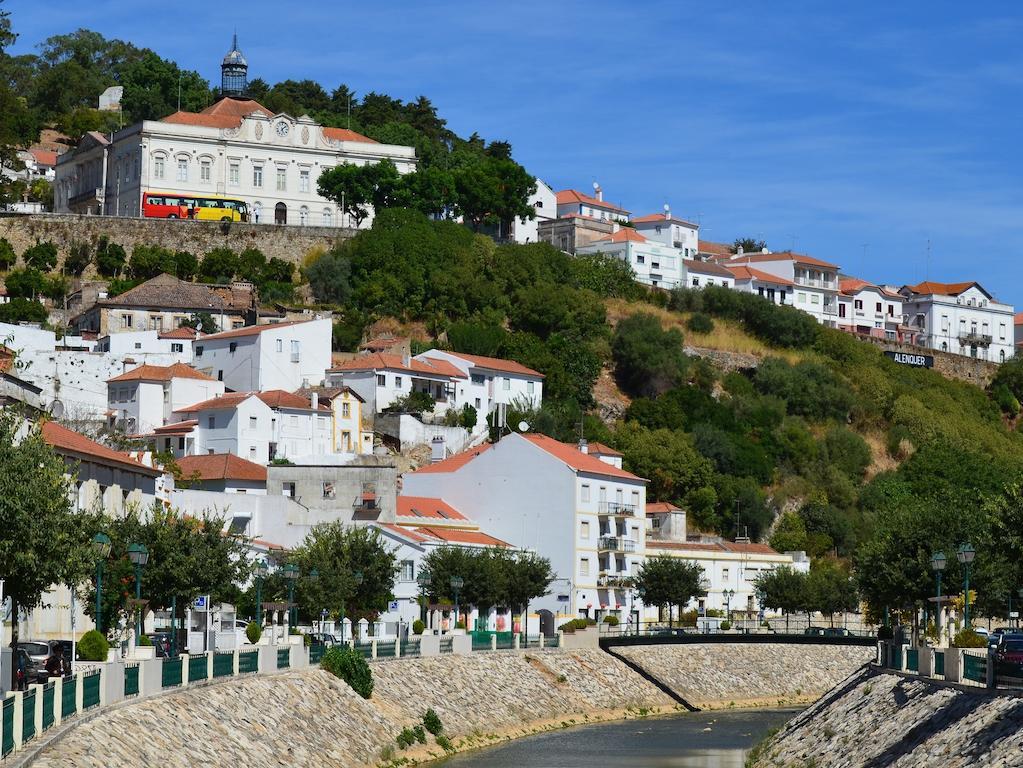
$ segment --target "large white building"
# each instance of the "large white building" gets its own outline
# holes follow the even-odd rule
[[[996,362],[1003,362],[1014,355],[1014,307],[997,300],[978,282],[944,283],[926,281],[915,285],[904,286],[900,290],[905,325],[910,326],[918,335],[918,343],[929,348]]]
[[[614,233],[588,244],[576,248],[576,254],[592,254],[599,253],[620,259],[631,267],[637,281],[646,285],[671,289],[676,287],[683,281],[682,251],[672,246],[652,241],[635,229],[628,227],[623,227]]]
[[[254,100],[237,95],[224,97],[199,113],[178,111],[160,120],[147,120],[125,128],[108,137],[93,131],[83,136],[77,148],[58,157],[54,190],[54,211],[139,217],[143,192],[166,192],[196,195],[223,195],[246,202],[253,222],[334,227],[353,225],[334,202],[319,196],[316,184],[321,173],[342,164],[366,165],[390,159],[402,174],[416,169],[415,150],[411,147],[382,144],[350,130],[319,125],[308,115],[275,114]],[[236,65],[225,58],[224,68]],[[234,86],[228,92],[241,93]]]
[[[790,304],[814,317],[818,322],[831,327],[837,327],[839,314],[839,283],[838,276],[840,268],[836,265],[813,257],[788,251],[782,252],[745,254],[740,251],[735,256],[716,259],[717,263],[730,269],[738,266],[751,267],[755,270],[779,279],[778,287],[793,286]],[[749,280],[747,274],[737,287],[752,290],[767,286],[763,280]]]
[[[664,214],[653,214],[631,218],[632,223],[637,231],[644,235],[648,240],[680,250],[684,259],[695,259],[699,252],[699,225],[672,216],[669,206],[665,205]]]
[[[646,481],[621,468],[622,455],[599,447],[591,454],[589,446],[562,443],[542,435],[512,433],[493,445],[485,445],[403,476],[403,493],[422,497],[439,498],[468,515],[487,532],[521,549],[532,550],[549,559],[559,579],[552,584],[552,594],[534,601],[533,608],[555,614],[595,617],[613,614],[622,620],[639,617],[642,607],[629,587],[644,556]]]
[[[144,364],[108,380],[108,423],[125,431],[129,434],[145,434],[163,426],[177,409],[222,395],[224,391],[224,384],[182,363],[176,363],[168,366]]]

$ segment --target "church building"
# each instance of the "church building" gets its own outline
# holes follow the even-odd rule
[[[414,172],[417,161],[413,147],[383,144],[350,130],[319,125],[308,115],[275,114],[246,95],[248,65],[234,37],[231,51],[222,59],[221,98],[201,112],[178,111],[159,120],[145,120],[109,135],[89,131],[75,149],[59,156],[54,185],[54,211],[136,217],[141,216],[144,192],[234,199],[245,203],[250,221],[262,224],[345,227],[353,225],[335,203],[317,194],[317,180],[324,171],[344,163],[373,164],[389,158],[401,173]],[[373,216],[363,219],[362,226],[369,227]]]

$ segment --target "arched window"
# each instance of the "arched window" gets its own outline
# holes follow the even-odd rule
[[[299,223],[304,226],[308,223],[309,209],[305,206],[301,206],[299,210]]]
[[[1004,363],[1006,358],[1004,349],[1000,351],[1000,362]]]
[[[942,342],[941,349],[944,353],[948,351],[948,347],[947,342]]]
[[[332,213],[331,209],[325,208],[322,213],[322,222],[323,226],[328,227],[333,226],[333,222]]]

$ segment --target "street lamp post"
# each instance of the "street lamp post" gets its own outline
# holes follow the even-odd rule
[[[128,546],[127,552],[129,559],[135,566],[135,593],[136,600],[141,600],[141,586],[142,570],[148,563],[149,554],[147,549],[144,544],[134,543]],[[142,633],[141,618],[141,611],[136,615],[136,644]]]
[[[355,571],[352,576],[355,587],[355,592],[357,593],[364,582],[364,575],[362,571]],[[355,623],[350,621],[352,628],[352,633],[351,633],[353,644],[355,640]],[[344,640],[343,635],[344,603],[342,603],[342,640]],[[353,595],[353,598],[356,602],[356,608],[358,607],[357,600],[357,595]]]
[[[421,595],[421,620],[425,628],[426,623],[427,603],[428,595],[428,590],[432,582],[432,578],[429,572],[425,571],[421,571],[417,579]]]
[[[93,537],[92,544],[93,550],[96,557],[96,572],[97,576],[96,583],[95,620],[97,630],[103,633],[102,616],[102,583],[104,563],[105,559],[109,556],[111,548],[111,540],[106,534],[99,532]]]
[[[943,552],[940,551],[933,554],[931,560],[931,566],[936,575],[937,588],[936,609],[936,627],[938,631],[938,638],[939,646],[942,641],[943,628],[942,627],[942,618],[941,603],[942,595],[941,591],[942,573],[946,566],[947,560]]]
[[[254,572],[256,591],[256,619],[261,629],[264,625],[262,605],[262,588],[264,578],[268,575],[269,569],[268,563],[264,560],[258,560],[254,567]]]
[[[297,565],[288,563],[282,569],[282,573],[288,582],[288,594],[289,612],[288,616],[289,622],[289,633],[291,627],[294,627],[296,622],[296,611],[293,603],[295,582],[299,576],[299,568]]]
[[[1017,594],[1021,601],[1023,601],[1023,588],[1020,588],[1017,593]],[[1020,626],[1020,618],[1017,614],[1016,624],[1018,629]],[[1023,602],[1020,603],[1023,604]]]
[[[725,620],[730,622],[730,606],[731,600],[735,593],[735,591],[731,589],[725,589],[723,594],[725,601],[726,608],[725,613],[726,613]]]
[[[970,629],[969,596],[969,581],[971,565],[975,557],[975,549],[968,543],[964,543],[959,548],[957,552],[957,559],[964,567],[964,629]]]
[[[453,591],[455,612],[453,629],[457,628],[457,626],[459,619],[459,595],[460,591],[464,585],[464,580],[458,576],[454,576],[450,578],[450,585]]]
[[[317,581],[319,577],[319,573],[317,569],[313,568],[308,572],[307,578],[311,581]],[[321,616],[320,628],[320,632],[323,633],[323,617]]]

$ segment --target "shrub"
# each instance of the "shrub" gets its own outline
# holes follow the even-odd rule
[[[44,323],[48,317],[48,313],[46,309],[41,303],[24,298],[15,298],[10,301],[0,305],[0,322],[15,324],[22,322]]]
[[[453,323],[447,330],[447,337],[452,349],[458,352],[492,357],[497,355],[508,335],[504,329],[498,325],[469,322]]]
[[[106,661],[109,653],[109,644],[105,636],[96,630],[90,630],[83,635],[77,646],[77,650],[81,659],[85,661]]]
[[[123,247],[116,243],[111,243],[105,234],[99,238],[95,258],[97,269],[100,275],[106,277],[114,277],[119,275],[127,259],[127,255]]]
[[[695,313],[686,321],[686,327],[694,333],[707,334],[711,333],[714,329],[714,322],[710,317],[702,313]]]
[[[152,647],[153,644],[151,639],[146,635],[140,635],[138,642],[138,646],[143,647]]]
[[[972,629],[963,629],[954,636],[952,646],[959,648],[987,648],[987,640]]]
[[[421,619],[416,619],[412,625],[413,634],[420,635],[424,632],[425,628],[425,624]]]
[[[0,270],[8,270],[16,261],[16,255],[9,241],[4,238],[0,238]]]
[[[603,618],[603,623],[612,626],[619,626],[620,622],[617,616],[612,615],[608,615]]]
[[[624,391],[633,396],[656,396],[678,385],[687,366],[687,359],[682,348],[683,339],[681,333],[674,329],[664,331],[657,317],[647,314],[637,314],[623,320],[618,324],[612,343],[612,352],[617,380]]]
[[[474,429],[478,421],[478,414],[475,408],[466,402],[463,407],[460,419],[460,425],[464,428],[470,431]]]
[[[326,650],[321,660],[321,667],[332,674],[348,683],[350,687],[365,699],[370,699],[373,688],[372,673],[368,663],[360,652],[349,646],[339,646],[335,645]]]
[[[246,637],[250,643],[254,644],[258,643],[262,633],[262,629],[259,623],[255,621],[252,621],[247,624],[245,632]]]
[[[413,744],[415,740],[415,735],[411,728],[405,727],[402,730],[396,738],[396,743],[403,751]]]
[[[453,746],[449,738],[442,734],[436,736],[436,744],[446,751],[450,752],[453,750]]]
[[[416,740],[417,741],[422,744],[426,744],[427,740],[426,731],[422,725],[417,725],[411,728]]]
[[[394,400],[391,405],[387,406],[384,411],[394,413],[405,413],[420,416],[425,412],[432,411],[435,406],[435,401],[433,397],[426,392],[413,391]]]
[[[732,623],[728,620],[723,620],[720,625],[720,629],[723,631],[728,631],[732,629]]]
[[[439,737],[443,730],[443,726],[440,718],[434,710],[430,708],[423,714],[422,721],[423,725],[427,731],[437,737]]]
[[[28,267],[45,272],[53,269],[57,262],[57,250],[55,245],[49,241],[39,242],[29,248],[21,255],[24,262]]]
[[[70,245],[63,266],[64,271],[75,276],[80,276],[91,262],[92,258],[91,250],[88,242],[78,240],[74,240]],[[2,244],[0,244],[0,251],[2,251]]]

